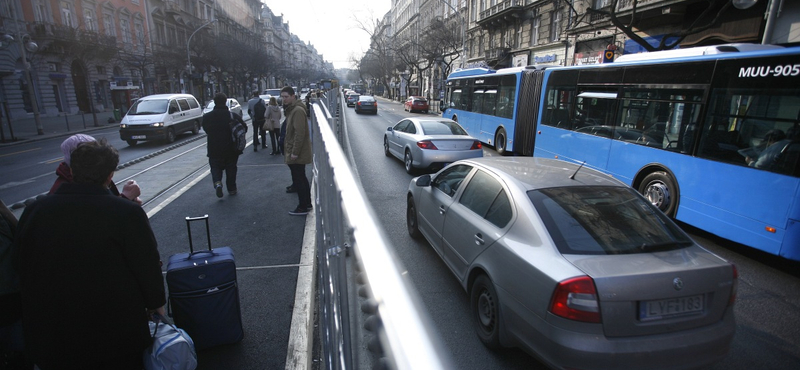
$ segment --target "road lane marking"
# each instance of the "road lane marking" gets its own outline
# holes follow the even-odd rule
[[[0,158],[13,155],[16,155],[24,153],[34,151],[42,149],[40,148],[34,148],[26,150],[0,155]]]

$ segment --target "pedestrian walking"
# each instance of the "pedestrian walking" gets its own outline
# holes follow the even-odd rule
[[[147,316],[154,313],[164,314],[165,292],[156,240],[146,214],[141,206],[111,194],[107,189],[120,159],[117,150],[102,140],[95,142],[84,143],[71,153],[72,183],[63,183],[53,196],[43,197],[26,207],[18,223],[12,249],[14,263],[19,275],[22,301],[22,321],[26,353],[42,369],[143,369],[143,352],[152,342]]]
[[[279,139],[281,128],[281,109],[278,105],[275,97],[270,97],[269,105],[266,111],[266,119],[265,123],[267,126],[273,150],[270,154],[273,155],[281,154],[281,148],[279,148]]]
[[[310,193],[310,185],[306,175],[306,165],[313,161],[310,134],[307,119],[307,109],[304,103],[297,98],[292,87],[286,86],[281,91],[281,96],[285,109],[286,132],[284,142],[284,155],[285,163],[289,166],[293,183],[291,187],[298,193],[298,206],[288,213],[291,215],[307,215],[312,208]]]
[[[229,195],[237,195],[236,175],[238,170],[238,160],[242,152],[237,149],[232,137],[232,125],[239,124],[243,126],[246,132],[247,127],[240,115],[230,112],[225,104],[227,97],[224,93],[219,93],[214,96],[215,108],[203,116],[203,128],[207,135],[207,152],[213,184],[217,197],[221,198],[223,194],[222,180],[224,171],[226,185]]]
[[[257,152],[260,144],[264,150],[267,148],[266,136],[266,132],[262,127],[265,121],[266,104],[263,99],[259,98],[259,91],[253,91],[253,96],[248,102],[248,114],[251,118],[253,130],[253,146],[254,152]],[[259,144],[259,133],[261,137],[261,140]]]

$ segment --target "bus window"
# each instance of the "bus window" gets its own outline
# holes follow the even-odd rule
[[[483,102],[483,106],[481,110],[481,113],[489,115],[495,115],[496,111],[497,103],[497,90],[488,90],[484,92]]]
[[[800,148],[800,89],[752,89],[750,90],[715,90],[712,94],[707,124],[702,133],[698,154],[702,157],[755,168],[798,176],[798,152]]]
[[[701,105],[699,103],[702,98],[703,90],[651,89],[638,88],[625,91],[621,104],[616,138],[643,145],[688,153],[692,149]]]
[[[616,92],[598,91],[579,92],[576,100],[574,117],[572,123],[572,129],[577,129],[590,126],[613,126],[614,105],[616,101]]]
[[[462,90],[460,89],[455,89],[457,90],[453,90],[451,94],[449,94],[447,102],[447,108],[455,108],[457,107],[461,100]],[[450,91],[449,89],[448,92]]]
[[[500,84],[498,89],[497,108],[496,115],[503,118],[513,118],[515,105],[514,104],[515,100],[516,82],[517,80],[515,75],[501,77]]]
[[[477,90],[473,91],[472,97],[471,104],[472,109],[470,111],[478,113],[480,113],[482,109],[484,91],[481,89],[475,89]]]

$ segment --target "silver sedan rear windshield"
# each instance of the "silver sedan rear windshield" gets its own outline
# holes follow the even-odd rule
[[[646,253],[683,248],[693,244],[692,240],[668,218],[632,189],[620,187],[588,187],[565,187],[534,190],[528,192],[529,198],[540,215],[557,247],[562,254],[627,254]]]

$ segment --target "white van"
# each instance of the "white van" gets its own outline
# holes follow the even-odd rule
[[[197,134],[201,128],[202,118],[202,108],[194,96],[187,94],[158,94],[144,97],[137,100],[122,119],[120,125],[120,137],[132,146],[142,140],[151,140],[162,139],[169,143],[174,142],[177,135],[191,130],[192,134]]]

